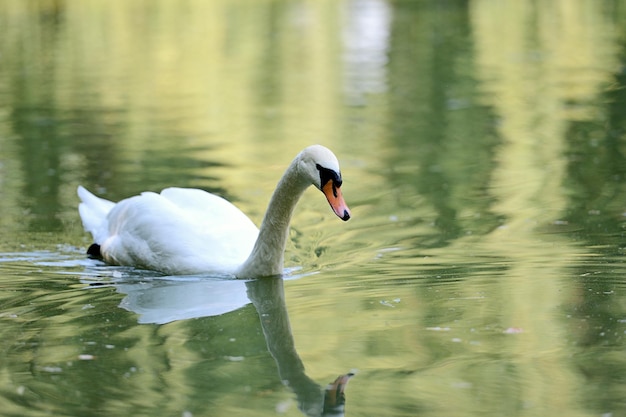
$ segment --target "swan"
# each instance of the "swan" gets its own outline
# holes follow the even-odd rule
[[[345,222],[350,218],[350,211],[341,193],[342,179],[337,158],[327,147],[314,145],[303,149],[293,160],[281,178],[272,196],[259,230],[241,210],[223,198],[199,189],[179,188],[166,188],[159,193],[145,192],[115,203],[98,197],[79,185],[76,191],[81,201],[78,208],[84,229],[93,236],[94,243],[89,248],[87,253],[110,264],[144,268],[172,275],[200,274],[209,273],[232,276],[245,279],[283,274],[284,253],[290,221],[297,201],[309,186],[313,185],[324,193],[334,213]]]

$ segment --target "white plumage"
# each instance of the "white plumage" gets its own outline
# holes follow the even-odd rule
[[[247,259],[258,236],[258,229],[250,219],[236,207],[221,197],[196,189],[168,188],[159,193],[147,192],[115,203],[96,197],[84,188],[79,186],[78,193],[83,202],[78,208],[86,230],[92,234],[95,242],[99,244],[101,253],[105,261],[112,264],[137,266],[172,274],[190,274],[204,272],[231,274]]]
[[[220,197],[198,189],[168,188],[159,193],[146,192],[116,203],[97,197],[81,186],[77,187],[80,200],[79,211],[85,230],[91,233],[103,260],[111,264],[135,266],[159,271],[169,274],[187,274],[206,273],[227,274],[245,278],[282,274],[283,256],[290,218],[296,203],[304,190],[312,184],[323,191],[336,214],[345,221],[351,216],[340,192],[341,177],[337,160],[330,150],[318,144],[305,149],[294,159],[277,186],[259,231],[252,221],[234,205]]]

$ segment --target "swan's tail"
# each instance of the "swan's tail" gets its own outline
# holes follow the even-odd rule
[[[101,243],[108,235],[108,225],[107,216],[110,211],[115,205],[115,203],[98,197],[91,193],[82,186],[78,186],[77,193],[82,202],[79,205],[78,209],[84,227],[86,231],[92,234],[95,243]]]

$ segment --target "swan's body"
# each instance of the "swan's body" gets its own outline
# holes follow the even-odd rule
[[[198,189],[168,188],[159,193],[148,192],[114,203],[97,197],[82,187],[78,186],[78,194],[82,202],[78,208],[85,229],[92,234],[95,243],[89,251],[111,264],[135,266],[156,270],[169,274],[216,273],[248,278],[282,274],[284,253],[290,220],[296,203],[306,188],[312,184],[323,191],[336,214],[345,221],[351,216],[340,192],[342,182],[337,159],[331,151],[318,144],[304,149],[292,162],[281,179],[272,197],[260,229],[236,207],[222,198]]]

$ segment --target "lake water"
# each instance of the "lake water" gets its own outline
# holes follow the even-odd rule
[[[626,1],[574,0],[540,2],[472,0],[408,1],[360,0],[330,1],[122,1],[4,0],[0,9],[0,416],[296,416],[331,415],[332,389],[324,400],[324,389],[339,376],[355,373],[345,388],[345,416],[626,416]],[[343,192],[353,216],[346,224],[335,217],[318,191],[307,190],[293,217],[284,278],[247,282],[204,276],[169,277],[138,269],[106,266],[84,256],[91,238],[82,230],[75,191],[79,183],[111,201],[169,186],[198,187],[227,197],[259,224],[276,181],[297,152],[315,142],[331,147],[340,160],[344,179]]]

